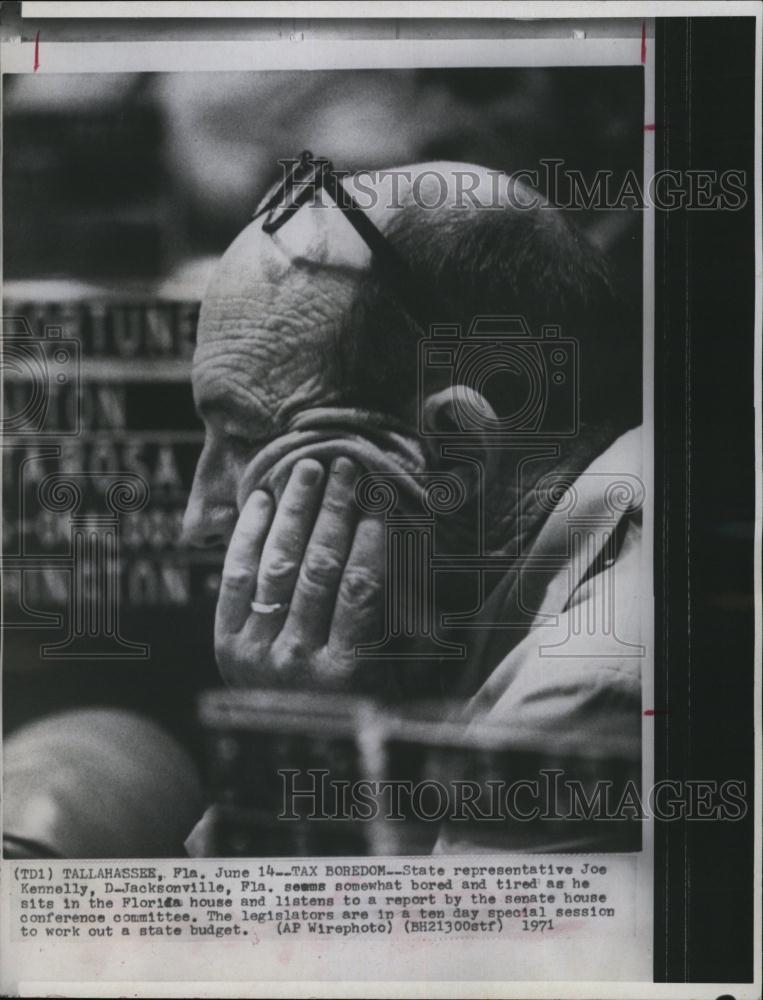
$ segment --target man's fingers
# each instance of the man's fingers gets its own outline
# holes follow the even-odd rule
[[[342,457],[334,462],[324,491],[324,468],[311,458],[296,463],[276,510],[269,495],[255,490],[243,508],[226,556],[216,622],[216,652],[230,662],[235,681],[241,681],[239,666],[247,672],[268,667],[285,678],[309,670],[310,659],[321,649],[322,662],[313,681],[341,682],[354,672],[354,646],[381,638],[385,579],[385,529],[382,519],[364,517],[358,522],[353,488],[359,471],[354,462]],[[283,612],[252,611],[252,600],[263,605],[284,604]]]
[[[280,500],[260,559],[254,600],[265,605],[291,602],[295,584],[323,493],[324,470],[320,463],[310,458],[296,463]],[[272,615],[257,615],[257,627],[278,634],[286,617],[276,612]]]
[[[384,590],[386,582],[385,524],[380,518],[363,517],[358,524],[350,554],[345,567],[338,593],[331,630],[330,649],[351,651],[359,644],[373,642],[381,638],[384,606]]]
[[[216,631],[227,634],[237,632],[242,628],[251,612],[250,604],[254,596],[262,551],[273,517],[273,501],[265,491],[256,490],[249,497],[242,510],[232,536],[224,562],[216,619]]]
[[[357,513],[354,497],[354,487],[358,472],[357,466],[347,457],[339,457],[333,462],[327,482],[322,504],[303,559],[284,632],[308,648],[317,649],[327,643],[338,590],[353,542]]]

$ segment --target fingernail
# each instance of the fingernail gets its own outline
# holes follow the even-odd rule
[[[295,467],[295,471],[298,476],[301,483],[305,485],[314,485],[319,481],[323,473],[323,468],[318,462],[311,460],[300,460]]]
[[[258,488],[251,493],[246,503],[246,506],[256,507],[262,510],[269,508],[272,504],[272,499],[269,493]]]
[[[355,471],[355,464],[352,460],[345,456],[337,456],[332,462],[331,467],[331,471],[335,474],[342,476],[348,476]]]

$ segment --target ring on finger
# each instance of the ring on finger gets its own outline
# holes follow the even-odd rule
[[[264,603],[256,601],[251,602],[250,606],[253,612],[263,615],[272,615],[287,611],[289,606],[288,602]]]

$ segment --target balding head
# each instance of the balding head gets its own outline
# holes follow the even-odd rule
[[[332,405],[363,406],[414,423],[417,344],[423,333],[403,308],[398,294],[346,217],[323,193],[316,203],[304,207],[271,237],[256,220],[242,232],[224,255],[210,283],[201,312],[193,376],[195,400],[208,432],[186,517],[186,536],[199,544],[226,542],[237,516],[236,491],[243,470],[261,445],[284,432],[292,418],[304,409]],[[408,266],[431,321],[468,325],[476,314],[524,314],[534,333],[545,323],[561,324],[565,335],[579,336],[585,331],[596,352],[613,343],[612,331],[595,328],[609,290],[602,262],[552,208],[527,208],[529,191],[490,170],[466,164],[429,163],[343,181]],[[511,398],[490,403],[511,410]],[[511,394],[511,387],[501,385],[497,395]]]

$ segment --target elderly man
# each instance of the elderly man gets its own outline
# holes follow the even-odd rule
[[[244,230],[224,255],[207,290],[200,317],[193,376],[195,401],[208,433],[185,516],[185,538],[194,545],[227,547],[215,626],[216,657],[229,685],[301,687],[368,692],[400,700],[423,694],[447,695],[493,723],[574,752],[615,736],[638,757],[640,734],[640,443],[640,353],[638,336],[616,312],[605,268],[595,251],[552,209],[508,177],[465,164],[435,163],[397,170],[395,198],[381,176],[292,188],[290,210],[276,204]],[[440,634],[460,640],[463,657],[416,658],[422,636],[411,634],[395,656],[358,655],[385,635],[388,559],[384,520],[358,503],[357,482],[367,472],[389,477],[405,510],[420,504],[426,476],[447,473],[462,484],[462,501],[437,530],[438,554],[454,556],[453,571],[435,591],[435,626],[446,610],[457,626]],[[579,368],[544,372],[543,420],[530,429],[514,418],[526,403],[527,384],[496,336],[495,364],[473,385],[454,385],[452,365],[433,369],[421,380],[418,349],[431,324],[446,324],[466,337],[476,316],[518,316],[532,337],[551,328],[578,346]],[[459,569],[456,556],[475,552],[494,561]],[[461,448],[441,444],[460,440],[465,413],[475,415]],[[574,380],[573,418],[569,395],[554,390],[565,378]],[[577,521],[589,529],[570,533]]]

